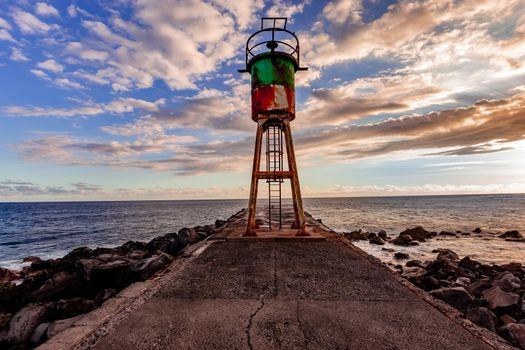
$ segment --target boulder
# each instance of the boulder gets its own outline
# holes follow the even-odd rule
[[[109,289],[105,289],[97,294],[95,297],[95,302],[97,305],[101,305],[102,304],[107,300],[117,294],[118,291],[116,289],[112,288],[107,288]]]
[[[385,230],[380,230],[377,234],[378,236],[384,240],[386,240],[388,238],[387,233]]]
[[[135,260],[139,260],[143,259],[147,256],[147,252],[140,250],[134,250],[129,254],[129,258]]]
[[[91,248],[83,246],[85,247],[79,247],[74,249],[63,258],[70,259],[88,258],[92,256],[94,252]]]
[[[382,238],[378,236],[375,236],[371,238],[370,237],[369,242],[370,244],[383,245],[385,244],[385,242]]]
[[[409,254],[400,252],[396,252],[394,255],[395,258],[398,259],[407,259],[409,258]]]
[[[483,327],[496,333],[497,323],[497,316],[493,312],[488,309],[484,307],[476,307],[469,309],[466,313],[466,318],[478,326]]]
[[[478,262],[471,259],[471,258],[467,256],[460,260],[458,267],[470,270],[471,271],[476,271],[479,267],[481,264]]]
[[[151,276],[159,270],[164,267],[170,263],[172,259],[168,254],[162,253],[162,254],[150,257],[150,258],[141,261],[132,266],[132,270],[139,278],[145,280]]]
[[[483,291],[482,294],[483,298],[486,300],[488,307],[492,310],[499,308],[506,308],[510,307],[517,306],[519,299],[519,295],[514,293],[505,292],[501,288],[497,287],[493,287]]]
[[[30,263],[39,262],[43,260],[36,256],[27,256],[23,258],[23,262],[28,263]]]
[[[492,283],[494,287],[495,286],[499,287],[504,291],[508,292],[512,292],[520,288],[521,286],[521,280],[517,277],[511,272],[510,271],[506,271],[501,274],[499,274],[493,281]]]
[[[198,234],[197,230],[193,228],[182,228],[178,233],[177,240],[179,244],[183,247],[187,246],[187,245],[196,243],[204,238],[203,236]]]
[[[352,240],[366,240],[366,236],[365,236],[361,229],[359,230],[350,232],[346,232],[343,234],[347,239]]]
[[[394,252],[395,250],[391,248],[383,248],[380,250],[384,251],[389,252]]]
[[[470,278],[466,277],[458,277],[455,282],[458,286],[465,287],[469,285],[471,281]]]
[[[504,325],[512,323],[516,323],[518,321],[512,317],[506,314],[500,317],[499,316],[500,323]]]
[[[410,229],[408,229],[400,233],[400,235],[408,235],[412,237],[412,238],[421,242],[425,242],[427,238],[432,238],[432,234],[424,229],[420,226]]]
[[[520,232],[516,230],[511,230],[513,231],[508,231],[498,236],[500,238],[523,238],[523,237],[520,233]]]
[[[474,229],[473,232],[476,233],[481,233],[481,229],[478,227]]]
[[[139,241],[131,241],[131,240],[116,248],[116,250],[117,250],[124,253],[125,254],[129,254],[134,251],[147,251],[146,243]]]
[[[414,240],[412,242],[411,240],[408,244],[408,246],[418,246],[419,244],[419,242]]]
[[[215,222],[215,228],[219,229],[220,228],[226,224],[226,221],[217,219]]]
[[[95,301],[79,297],[74,298],[64,299],[59,300],[53,305],[52,310],[55,318],[67,318],[75,316],[89,312],[95,308]]]
[[[13,343],[24,343],[28,341],[36,327],[40,324],[46,321],[49,313],[49,304],[37,304],[33,303],[27,305],[16,313],[11,320],[9,324],[9,330],[7,336],[7,340]]]
[[[33,299],[40,301],[44,300],[48,300],[65,295],[71,294],[74,290],[80,283],[80,281],[78,277],[66,271],[62,271],[53,275],[50,279],[46,280],[42,286],[36,291],[32,295]]]
[[[407,268],[408,267],[421,267],[423,266],[421,261],[419,260],[411,260],[406,263]]]
[[[52,321],[47,329],[47,338],[51,338],[58,334],[59,333],[73,326],[74,323],[78,320],[83,317],[83,315],[79,315],[79,316],[72,317],[70,318],[57,320],[53,322]]]
[[[519,347],[525,350],[525,324],[517,323],[511,323],[501,327],[499,329],[503,336],[511,341],[514,345]]]
[[[438,253],[436,260],[444,260],[455,261],[459,260],[459,256],[453,251],[449,249],[436,249],[431,252],[436,253]]]
[[[456,233],[454,233],[446,231],[441,231],[439,234],[439,236],[448,236],[457,237]],[[459,231],[458,233],[460,233]]]
[[[91,268],[90,280],[97,289],[112,288],[121,288],[132,282],[132,274],[131,267],[133,263],[129,260],[118,260],[100,264]]]
[[[482,296],[483,291],[484,291],[491,288],[492,286],[489,279],[481,279],[477,281],[472,283],[468,286],[466,288],[469,292],[472,295],[478,298]]]
[[[402,233],[390,242],[396,245],[408,246],[409,244],[413,239],[411,235],[407,234],[402,234]]]
[[[434,297],[438,298],[444,301],[464,313],[474,304],[474,299],[468,292],[465,288],[461,287],[451,287],[449,288],[443,288],[431,291],[430,294]]]
[[[50,324],[49,322],[45,322],[40,324],[34,329],[34,330],[29,340],[32,344],[36,344],[35,345],[40,343],[46,339],[46,333],[48,328]]]
[[[10,313],[0,313],[0,329],[4,328],[9,322],[12,318],[14,316]]]
[[[11,281],[16,280],[21,278],[20,274],[16,272],[9,269],[3,268],[0,267],[0,283],[10,282]]]

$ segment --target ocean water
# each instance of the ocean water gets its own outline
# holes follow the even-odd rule
[[[115,246],[130,240],[147,241],[156,236],[176,231],[183,227],[211,224],[217,219],[226,219],[247,205],[247,200],[197,200],[189,201],[76,202],[46,203],[0,203],[0,267],[19,268],[23,257],[30,255],[51,258],[62,256],[77,246]],[[336,231],[342,232],[360,229],[375,232],[383,228],[392,236],[409,227],[422,226],[428,230],[439,231],[444,230],[470,232],[479,226],[484,233],[457,238],[435,239],[416,247],[409,248],[386,245],[400,251],[406,251],[414,258],[429,259],[436,255],[430,252],[436,248],[450,248],[462,255],[468,255],[487,263],[503,263],[513,261],[525,262],[525,243],[507,242],[496,237],[496,233],[516,229],[525,234],[525,195],[485,195],[406,197],[331,198],[313,198],[304,200],[305,210]],[[385,261],[393,261],[392,254],[366,242],[356,242],[358,246]]]

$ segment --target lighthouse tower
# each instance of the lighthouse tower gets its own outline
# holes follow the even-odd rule
[[[286,28],[287,24],[287,18],[275,17],[266,17],[261,19],[261,29],[250,36],[246,44],[245,68],[238,72],[251,74],[251,109],[252,119],[257,125],[248,212],[248,218],[245,236],[255,236],[258,228],[256,220],[257,197],[259,180],[265,180],[268,186],[268,223],[270,230],[281,230],[283,225],[282,218],[282,193],[281,188],[285,180],[290,180],[294,212],[294,221],[291,228],[297,230],[296,235],[307,235],[297,168],[290,123],[295,119],[295,72],[308,69],[300,66],[300,52],[298,37]],[[261,170],[261,158],[263,146],[264,139],[265,168]]]

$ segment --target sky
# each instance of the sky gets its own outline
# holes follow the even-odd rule
[[[181,1],[177,0],[19,1],[1,0],[0,5],[0,201],[107,200],[229,198],[247,198],[256,125],[250,118],[250,76],[236,71],[244,66],[244,45],[249,35],[259,29],[262,16],[288,16],[288,28],[296,33],[301,43],[301,63],[310,69],[296,74],[296,118],[292,124],[303,197],[464,194],[469,193],[525,193],[525,1],[445,0],[411,1],[351,0],[340,1],[236,0]]]

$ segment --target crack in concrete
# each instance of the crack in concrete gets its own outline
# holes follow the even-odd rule
[[[250,333],[254,318],[257,314],[264,306],[265,305],[263,296],[260,299],[261,303],[253,313],[249,316],[248,323],[247,328],[246,326],[247,343],[250,350],[253,350],[253,346],[251,342],[251,337]]]
[[[296,320],[298,324],[298,327],[300,331],[303,335],[304,342],[305,344],[305,348],[308,348],[309,344],[308,338],[306,333],[303,327],[303,325],[300,319],[299,314],[299,300],[296,300]]]

